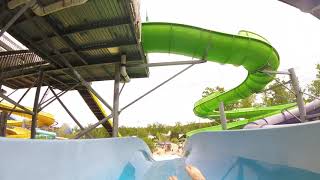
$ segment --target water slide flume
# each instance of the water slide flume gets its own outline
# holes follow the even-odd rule
[[[228,120],[229,119],[244,118],[244,119],[232,122],[227,123],[227,129],[240,129],[249,124],[256,121],[257,120],[262,119],[273,116],[274,115],[280,114],[285,110],[289,110],[293,109],[296,105],[295,103],[290,103],[288,104],[271,106],[267,107],[262,107],[242,108],[228,111],[224,111]],[[197,129],[186,133],[187,137],[189,137],[193,135],[198,133],[205,132],[219,131],[223,130],[221,124],[213,126],[204,128]],[[217,114],[210,117],[214,118],[219,118],[220,116],[217,111],[213,111]]]
[[[31,126],[31,119],[33,117],[29,114],[24,113],[20,112],[12,112],[12,114],[19,116],[25,119],[23,120],[25,121],[13,120],[8,120],[7,123],[7,137],[12,138],[29,138],[31,133],[29,129],[23,128],[23,126],[28,125],[26,126]],[[38,115],[38,119],[37,123],[38,127],[49,126],[50,126],[55,122],[54,117],[51,113],[40,112]],[[55,136],[55,133],[53,133],[37,129],[37,134],[46,135],[51,137]],[[5,109],[13,109],[14,105],[2,102],[1,104],[0,102],[0,107],[4,108]],[[14,108],[17,110],[21,110],[22,111],[23,110],[18,107]],[[32,111],[32,108],[28,107],[28,109]]]
[[[259,116],[276,112],[286,109],[292,108],[292,107],[296,106],[296,103],[289,103],[287,104],[277,105],[265,107],[256,107],[242,108],[226,111],[225,112],[226,118],[229,119],[243,118],[247,119],[254,118]],[[220,112],[218,111],[213,111],[211,115],[207,116],[211,119],[216,119],[220,118]]]
[[[192,26],[170,23],[144,23],[142,26],[142,44],[146,53],[170,53],[183,55],[214,62],[222,64],[229,64],[237,66],[243,66],[248,72],[246,79],[238,86],[224,93],[218,94],[213,94],[201,99],[195,103],[194,112],[197,116],[207,118],[213,115],[213,111],[217,109],[220,102],[228,104],[247,97],[262,90],[267,84],[273,80],[273,77],[261,71],[266,70],[276,71],[279,66],[279,56],[276,50],[271,46],[267,40],[260,36],[251,32],[244,31],[240,31],[238,35],[233,35],[204,29]]]

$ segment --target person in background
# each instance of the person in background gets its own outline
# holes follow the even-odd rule
[[[199,169],[191,165],[187,165],[186,168],[185,168],[188,174],[192,179],[193,180],[206,180],[206,179],[203,175]],[[175,176],[170,176],[168,180],[177,180],[179,179]]]

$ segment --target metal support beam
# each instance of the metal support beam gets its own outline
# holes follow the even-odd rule
[[[114,85],[114,89],[113,106],[113,127],[112,136],[114,137],[118,137],[119,113],[119,88],[121,76],[120,71],[120,64],[115,64],[115,70]]]
[[[67,87],[69,86],[65,84],[65,83],[58,79],[54,77],[53,77],[47,73],[45,73],[46,76],[55,81],[58,82],[58,83],[63,85],[63,86]]]
[[[39,98],[42,84],[44,75],[45,74],[41,71],[40,70],[38,82],[37,85],[37,87],[35,95],[34,103],[33,108],[33,113],[31,125],[31,137],[29,138],[34,139],[36,138],[36,130],[37,124],[38,110]]]
[[[70,68],[74,75],[76,76],[83,86],[84,86],[93,94],[110,110],[113,111],[112,107],[94,90],[89,83],[85,81],[82,77],[68,61],[64,61],[64,63],[68,66],[66,67]]]
[[[75,117],[71,112],[65,105],[54,91],[52,88],[52,87],[49,86],[50,91],[54,94],[55,97],[61,105],[69,115],[79,127],[81,130],[84,130],[84,128],[81,124]],[[86,135],[91,138],[93,138],[88,132]]]
[[[13,91],[8,95],[6,96],[8,97],[16,92],[18,89],[16,89]],[[0,102],[1,103],[4,99],[1,99]]]
[[[0,33],[0,37],[13,25],[16,21],[26,10],[37,2],[37,0],[32,0],[28,2],[17,12],[18,13],[14,15],[5,26],[1,29]]]
[[[39,112],[41,111],[50,104],[56,100],[55,96],[51,97],[50,98],[39,105],[40,109],[39,107]],[[56,96],[60,97],[70,90],[74,88],[80,84],[77,84],[69,88],[63,92],[61,92]],[[44,103],[48,102],[47,104]],[[41,105],[45,104],[44,106]]]
[[[22,100],[27,94],[30,90],[32,88],[28,88],[20,98],[17,103],[18,103],[19,105]],[[10,117],[13,111],[14,113],[15,108],[16,110],[17,105],[13,105],[15,106],[12,108],[12,111],[10,111],[9,115]]]
[[[120,26],[127,25],[130,23],[131,23],[129,18],[120,18],[122,19],[117,18],[116,19],[96,21],[92,22],[88,22],[84,24],[72,26],[66,28],[62,31],[60,35],[63,37],[66,36],[73,35],[73,34],[85,32],[101,28],[112,28]],[[46,37],[50,38],[57,37],[56,34],[51,34]],[[35,40],[35,43],[42,43],[45,41],[42,39],[38,40]]]
[[[119,92],[119,97],[121,95],[122,91],[123,91],[126,84],[126,83],[125,81],[122,85],[122,86]]]
[[[111,42],[105,41],[107,42],[94,43],[86,44],[76,47],[75,50],[77,52],[82,51],[86,51],[98,49],[107,48],[124,47],[131,46],[135,46],[136,44],[137,43],[128,41],[124,42],[116,42],[118,43]],[[65,53],[70,53],[70,51],[69,51]]]
[[[114,56],[109,57],[91,58],[87,59],[88,61],[93,62],[98,62],[96,63],[98,64],[83,65],[72,67],[77,71],[82,71],[88,68],[96,68],[108,66],[112,65],[114,63],[120,62],[119,61],[121,57],[117,55]],[[9,73],[11,74],[6,73],[6,74],[2,76],[3,80],[10,80],[14,79],[19,78],[30,76],[36,76],[38,72],[39,68],[38,66],[37,68],[31,69],[33,70],[22,75],[19,75],[19,73],[15,71],[14,72],[13,74]],[[55,69],[45,68],[47,69],[41,68],[45,73],[63,73],[65,74],[76,81],[79,81],[73,75],[73,73],[71,77],[70,72],[70,68],[62,67],[64,68]],[[134,56],[130,57],[127,56],[127,61],[133,62],[139,60],[139,58]],[[53,58],[48,56],[47,58],[51,59],[55,59]],[[100,62],[103,61],[106,63],[98,63],[99,62]],[[43,64],[42,67],[45,67]]]
[[[224,103],[222,102],[220,102],[219,106],[220,118],[221,126],[223,130],[227,130],[227,121],[224,109]]]
[[[38,106],[40,107],[40,106],[46,98],[48,94],[49,86],[48,87],[42,97],[40,101]]]
[[[2,107],[0,107],[0,110],[10,112],[16,112],[19,113],[28,114],[30,113],[26,113],[26,111],[14,109]],[[30,115],[32,115],[31,113]]]
[[[16,102],[10,98],[1,93],[0,92],[0,97],[12,104],[15,105],[25,111],[24,112],[24,113],[33,115],[33,112],[28,109],[25,107]]]
[[[298,79],[293,68],[291,68],[289,69],[290,75],[290,77],[294,91],[295,91],[296,99],[299,111],[300,117],[301,122],[305,122],[307,121],[306,116],[306,112],[305,105],[303,99],[303,93],[300,88]]]
[[[171,77],[161,83],[144,94],[140,96],[122,108],[121,108],[120,112],[121,112],[127,108],[141,99],[154,91],[165,84],[173,79],[184,72],[189,69],[196,64],[192,64],[188,66]]]
[[[7,125],[8,113],[6,111],[2,111],[0,114],[0,135],[1,137],[5,137],[6,135],[6,129]]]
[[[113,114],[110,114],[110,115],[106,117],[94,124],[83,130],[78,133],[74,139],[78,139],[87,133],[88,133],[98,126],[102,124],[107,122],[108,120],[109,119],[113,117]]]
[[[262,70],[264,71],[259,71],[261,72],[269,74],[281,74],[290,75],[290,72],[284,71],[276,71]]]
[[[75,48],[75,44],[68,38],[70,37],[62,36],[61,35],[61,30],[59,26],[61,23],[55,19],[49,16],[46,16],[45,19],[47,20],[48,24],[51,28],[51,29],[56,36],[60,38],[63,42],[69,45],[69,48],[72,53],[76,56],[78,57],[78,58],[83,64],[88,65],[87,61],[82,57],[78,54],[74,48]],[[56,54],[62,57],[62,59],[66,60],[61,53],[58,53]],[[51,43],[47,41],[47,44],[52,47],[54,47],[55,46],[51,46]],[[47,39],[47,37],[44,38]],[[53,49],[57,50],[54,48],[53,48]]]
[[[190,60],[188,61],[182,61],[166,62],[152,63],[136,65],[127,65],[128,68],[143,68],[150,67],[167,66],[180,65],[195,64],[199,64],[207,62],[204,60]]]

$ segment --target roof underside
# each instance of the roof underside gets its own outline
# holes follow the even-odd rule
[[[30,87],[37,77],[40,68],[45,71],[45,85],[49,84],[57,88],[62,89],[75,85],[78,81],[64,63],[64,61],[69,61],[83,77],[86,81],[112,80],[114,76],[115,63],[120,62],[120,54],[127,54],[127,62],[129,66],[135,65],[146,64],[147,62],[140,44],[140,30],[141,24],[140,20],[138,3],[130,0],[90,0],[82,5],[65,9],[49,15],[41,17],[34,14],[31,9],[27,10],[8,31],[10,34],[43,59],[41,63],[35,63],[31,66],[18,68],[9,68],[5,73],[2,69],[1,76],[5,85],[15,89]],[[3,27],[17,12],[21,7],[11,10],[7,8],[7,1],[0,1],[0,27]],[[127,68],[127,72],[130,78],[140,78],[148,76],[148,69],[141,66],[138,68]],[[54,2],[53,0],[43,0],[39,1],[44,5]],[[17,56],[20,52],[6,52],[7,59],[9,54]],[[4,60],[0,59],[2,65]]]

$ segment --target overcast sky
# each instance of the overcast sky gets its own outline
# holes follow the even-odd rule
[[[267,38],[280,54],[281,61],[280,70],[283,70],[294,67],[303,87],[315,78],[315,64],[320,62],[319,42],[320,38],[320,21],[314,17],[299,10],[275,0],[243,0],[239,1],[231,0],[160,0],[142,0],[141,9],[142,20],[145,21],[147,13],[150,22],[171,22],[191,25],[232,34],[237,34],[239,30],[248,30],[259,34]],[[122,112],[120,116],[120,125],[131,126],[145,126],[151,123],[157,122],[165,124],[173,124],[177,122],[185,123],[194,121],[198,122],[203,120],[195,116],[192,111],[194,103],[199,100],[205,87],[224,86],[227,90],[238,85],[246,78],[246,71],[242,68],[208,62],[204,64],[197,65],[156,91]],[[133,79],[126,86],[120,98],[120,108],[125,105],[185,67],[186,66],[177,66],[173,67],[156,67],[150,69],[150,77],[145,79]],[[61,98],[83,125],[95,123],[96,119],[78,93],[74,91],[66,94]],[[46,108],[45,111],[54,114],[59,124],[66,123],[75,126],[73,121],[57,102],[56,102]],[[113,81],[93,82],[93,87],[112,105]],[[191,58],[169,54],[149,54],[149,62],[173,61],[182,60],[191,60]],[[22,104],[32,106],[35,90],[32,90]],[[18,99],[25,90],[20,90],[12,97]]]

